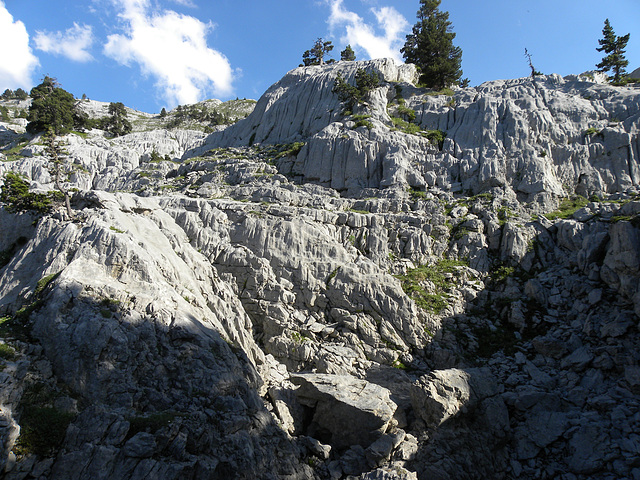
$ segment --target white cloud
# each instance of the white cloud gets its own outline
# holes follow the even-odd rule
[[[341,41],[364,50],[370,58],[392,58],[399,63],[403,62],[399,49],[404,45],[404,37],[403,33],[409,26],[407,20],[393,7],[372,8],[371,11],[375,17],[379,28],[383,34],[377,36],[375,29],[364,21],[359,15],[346,9],[343,5],[343,0],[326,0],[332,9],[328,22],[332,31],[341,28],[345,28],[345,34],[341,37]]]
[[[186,7],[193,8],[197,8],[196,4],[191,0],[171,0],[175,3]]]
[[[86,62],[94,59],[88,51],[94,40],[92,27],[87,25],[81,26],[74,22],[74,26],[63,32],[55,32],[37,31],[34,40],[36,48],[45,52],[64,56],[74,61],[81,62]]]
[[[28,88],[33,84],[31,77],[35,68],[39,65],[38,59],[33,55],[29,46],[29,36],[25,26],[22,22],[18,21],[14,22],[13,17],[6,8],[4,2],[0,0],[0,44],[3,46],[0,50],[0,86],[3,90],[7,88]]]
[[[138,64],[145,75],[150,75],[156,78],[156,84],[168,106],[180,104],[194,103],[201,100],[211,93],[218,96],[224,96],[230,94],[232,90],[233,73],[228,60],[223,54],[208,47],[206,41],[207,34],[213,27],[193,17],[179,14],[169,10],[158,13],[150,12],[149,0],[114,0],[122,10],[119,15],[126,23],[126,33],[110,35],[104,49],[106,55],[125,65]]]

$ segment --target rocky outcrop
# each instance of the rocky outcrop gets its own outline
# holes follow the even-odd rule
[[[290,173],[305,182],[312,182],[353,193],[369,187],[382,188],[400,184],[421,189],[436,186],[446,190],[477,194],[496,186],[511,188],[523,202],[541,204],[541,210],[553,207],[550,199],[576,191],[585,196],[623,191],[638,185],[640,180],[638,126],[640,118],[640,101],[635,87],[621,88],[596,83],[585,76],[560,77],[556,75],[485,83],[478,87],[436,94],[415,89],[416,72],[411,65],[395,65],[389,59],[364,62],[339,62],[331,66],[298,68],[267,90],[248,119],[208,138],[204,147],[186,155],[191,156],[215,146],[245,146],[255,143],[288,143],[305,140],[306,144],[290,168]],[[382,83],[354,113],[367,116],[369,127],[355,127],[357,118],[345,114],[332,89],[338,73],[353,85],[358,68],[377,74]],[[406,134],[391,118],[412,118],[424,134]],[[424,136],[429,131],[442,131],[447,136],[440,147]]]
[[[640,378],[638,193],[636,177],[638,94],[634,88],[597,84],[584,77],[545,77],[496,82],[443,95],[430,95],[412,85],[416,70],[384,60],[295,69],[267,92],[247,119],[209,136],[196,131],[160,130],[107,139],[99,132],[65,137],[71,160],[83,167],[74,178],[73,219],[57,207],[49,214],[0,210],[0,358],[0,465],[6,478],[381,478],[386,479],[445,478],[633,478],[640,475],[637,459]],[[355,112],[370,118],[346,116],[331,89],[337,72],[351,81],[359,67],[377,72],[384,81]],[[0,163],[0,171],[21,171],[39,191],[52,187],[38,140],[18,140],[13,132],[10,161]],[[442,144],[391,126],[393,116],[411,117],[407,109],[415,111],[416,125],[448,133]]]

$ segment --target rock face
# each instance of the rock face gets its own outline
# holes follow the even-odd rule
[[[108,139],[99,131],[64,136],[70,161],[82,167],[73,178],[72,218],[57,204],[49,214],[14,210],[10,201],[0,209],[0,467],[6,479],[144,478],[181,479],[237,478],[318,479],[540,478],[587,479],[640,478],[638,454],[640,423],[640,196],[637,165],[640,92],[636,87],[613,87],[582,77],[544,77],[495,82],[437,95],[414,86],[415,68],[380,60],[295,69],[267,91],[248,118],[208,136],[197,130],[159,129]],[[38,138],[25,137],[17,120],[4,128],[1,172],[20,171],[39,192],[53,187]],[[350,82],[360,68],[379,74],[382,83],[349,116],[331,89],[338,72]]]
[[[291,376],[291,381],[300,387],[296,390],[296,395],[300,402],[314,411],[312,421],[320,438],[324,430],[330,434],[326,441],[340,450],[356,444],[366,448],[385,433],[397,407],[390,399],[388,390],[377,385],[348,376],[321,374],[296,374]]]
[[[548,195],[563,195],[565,188],[586,195],[619,192],[637,185],[640,180],[638,122],[640,106],[635,88],[618,88],[594,83],[586,77],[560,77],[556,75],[486,83],[478,87],[436,96],[418,90],[412,85],[417,75],[412,65],[395,66],[391,60],[375,60],[367,62],[339,62],[332,66],[294,69],[265,93],[248,119],[210,137],[205,146],[240,146],[255,143],[288,143],[305,140],[306,144],[291,166],[291,173],[305,182],[314,182],[342,191],[355,192],[368,187],[387,187],[399,184],[422,189],[437,186],[446,190],[480,193],[492,187],[510,187],[524,202],[540,202],[549,209]],[[372,128],[354,128],[353,118],[344,116],[336,95],[331,93],[337,73],[353,84],[358,68],[377,74],[384,82],[368,98],[368,106],[361,112],[367,114]],[[440,148],[421,135],[407,135],[393,128],[392,117],[400,117],[410,110],[418,126],[427,131],[440,130],[447,136]]]

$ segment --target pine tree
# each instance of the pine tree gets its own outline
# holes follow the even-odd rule
[[[111,116],[106,121],[105,129],[114,136],[119,136],[130,133],[132,130],[132,126],[127,117],[128,115],[124,104],[120,102],[115,103],[111,102],[108,107],[108,111]]]
[[[333,61],[325,62],[324,58],[334,47],[331,41],[327,41],[325,42],[322,38],[318,38],[315,43],[312,49],[305,51],[303,55],[303,63],[299,66],[323,65],[326,63],[333,63]]]
[[[74,114],[75,100],[71,94],[60,87],[55,78],[45,76],[42,83],[31,90],[30,95],[33,100],[29,109],[27,131],[34,133],[46,131],[51,127],[56,135],[67,133],[74,128],[75,122]]]
[[[420,0],[421,6],[417,13],[418,22],[414,26],[411,34],[407,35],[405,44],[401,51],[406,61],[419,67],[421,72],[420,83],[430,88],[441,89],[458,82],[462,75],[461,64],[462,50],[452,44],[456,34],[451,31],[452,25],[450,21],[448,12],[442,12],[438,10],[441,0]]]
[[[21,88],[19,88],[14,92],[15,98],[16,98],[20,100],[24,100],[28,98],[28,95],[26,91]]]
[[[78,168],[68,161],[68,153],[56,139],[56,133],[51,127],[43,137],[43,141],[45,146],[45,153],[49,161],[46,167],[53,179],[56,189],[63,194],[67,213],[69,218],[73,218],[73,213],[70,204],[69,181],[72,173]]]
[[[355,61],[356,57],[355,53],[350,44],[345,47],[345,48],[341,53],[341,61]]]
[[[630,37],[630,33],[623,36],[617,36],[610,24],[609,19],[606,19],[603,30],[603,38],[597,41],[601,47],[595,50],[608,54],[596,66],[600,72],[606,72],[613,70],[614,76],[609,78],[615,83],[620,83],[623,78],[626,74],[625,67],[627,67],[629,62],[624,57],[625,50]]]

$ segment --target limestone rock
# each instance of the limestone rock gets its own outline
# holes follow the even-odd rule
[[[296,394],[301,403],[313,410],[313,427],[319,435],[336,448],[341,449],[353,445],[369,446],[385,432],[396,409],[396,404],[390,399],[388,390],[366,381],[347,376],[320,374],[296,374],[291,377],[293,383],[299,385]]]

